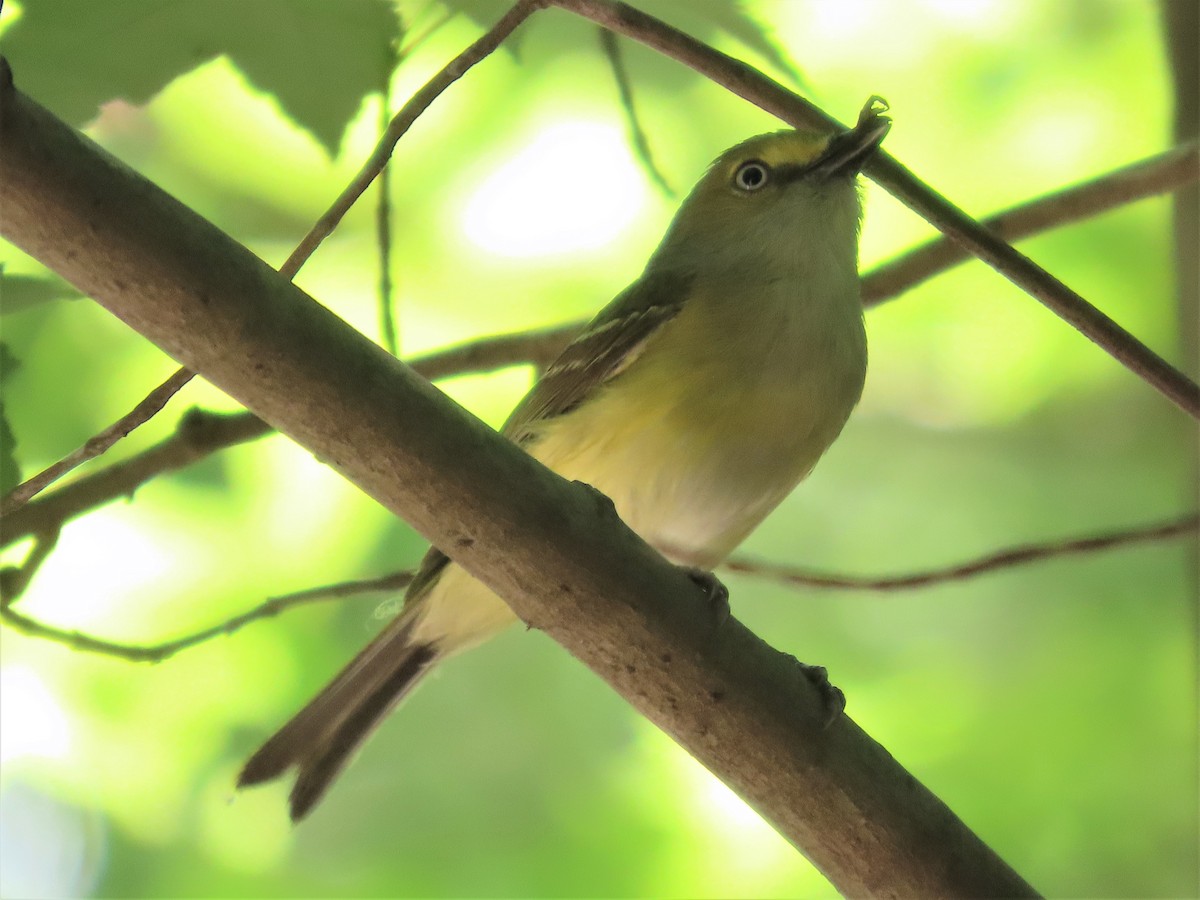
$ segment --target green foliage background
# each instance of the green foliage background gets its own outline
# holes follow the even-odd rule
[[[309,822],[293,830],[284,816],[284,785],[234,795],[239,762],[334,672],[377,627],[376,597],[305,607],[146,668],[3,632],[0,869],[3,896],[829,896],[829,884],[739,801],[543,635],[516,630],[446,667],[380,733]],[[777,647],[830,668],[853,717],[1044,893],[1067,896],[1187,896],[1197,891],[1195,547],[1179,541],[1016,569],[948,587],[887,595],[789,590],[755,578],[728,576],[735,613]],[[1188,511],[1193,432],[1177,411],[1032,300],[980,265],[968,264],[869,314],[872,368],[862,406],[820,468],[743,547],[749,555],[850,573],[892,573],[948,563],[1003,546],[1146,522]],[[380,0],[8,1],[0,18],[0,44],[22,88],[277,265],[360,164],[374,139],[391,39],[410,45],[392,87],[399,103],[506,7],[483,0],[393,6]],[[886,95],[896,118],[888,149],[963,207],[982,215],[1168,147],[1171,102],[1156,5],[1140,0],[907,0],[903,2],[658,0],[638,4],[788,82],[796,69],[815,101],[847,121],[871,92]],[[634,277],[672,212],[625,145],[623,115],[593,28],[561,12],[545,12],[439,101],[402,142],[394,160],[394,270],[403,353],[587,316]],[[421,540],[287,441],[276,436],[211,458],[71,524],[20,604],[25,614],[113,639],[150,643],[206,626],[280,593],[412,565]],[[4,245],[4,356],[5,477],[37,471],[110,423],[173,369],[173,362],[95,305],[51,284],[37,264]],[[1163,354],[1177,358],[1167,200],[1156,198],[1029,241],[1022,248]],[[722,148],[778,123],[674,63],[625,44],[643,124],[668,181],[686,186]],[[472,198],[507,178],[559,196],[555,207],[509,192],[515,235],[550,216],[585,224],[600,176],[617,178],[631,199],[593,246],[505,256],[469,237]],[[369,197],[302,272],[297,281],[348,320],[375,336],[378,270]],[[863,270],[926,238],[932,230],[868,184]],[[486,420],[498,424],[532,377],[522,368],[442,385]],[[234,409],[214,388],[198,383],[112,454],[120,459],[166,435],[188,405]],[[564,125],[584,141],[514,176],[512,160]]]

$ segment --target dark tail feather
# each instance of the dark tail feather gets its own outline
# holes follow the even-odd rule
[[[293,821],[299,821],[317,804],[354,752],[386,716],[416,685],[437,660],[437,651],[431,644],[409,646],[409,652],[382,685],[359,702],[344,721],[333,731],[312,756],[301,761],[299,774],[290,795],[290,813]]]
[[[273,780],[295,765],[300,771],[291,795],[291,818],[297,822],[315,806],[351,756],[392,708],[404,698],[437,661],[439,653],[435,644],[412,642],[411,637],[416,608],[411,606],[350,662],[328,686],[263,745],[247,762],[238,777],[238,788]]]

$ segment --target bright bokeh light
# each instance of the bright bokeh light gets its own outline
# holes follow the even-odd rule
[[[20,3],[15,0],[9,0],[9,2],[0,4],[0,33],[2,33],[14,24],[20,17],[23,11]]]
[[[0,764],[7,764],[16,760],[29,757],[64,758],[70,746],[70,730],[67,716],[43,681],[30,668],[14,665],[0,669]]]
[[[0,793],[0,888],[5,898],[68,898],[93,896],[93,890],[103,868],[105,853],[105,834],[94,818],[79,809],[41,792],[29,785],[8,783]]]
[[[1013,5],[1009,2],[997,2],[997,0],[922,0],[928,14],[936,17],[944,23],[951,24],[956,23],[964,27],[991,27],[1007,16],[1007,8]]]
[[[118,611],[132,608],[138,601],[161,597],[164,583],[180,576],[181,566],[189,555],[198,559],[199,554],[181,539],[172,541],[171,534],[140,518],[130,506],[113,506],[104,515],[79,518],[65,529],[55,550],[56,565],[43,567],[22,600],[24,610],[47,620],[69,623],[70,627],[84,629],[110,624]],[[123,560],[124,564],[114,566],[114,560]]]
[[[643,177],[631,155],[624,133],[612,125],[578,121],[557,123],[544,129],[516,156],[499,166],[470,197],[463,211],[463,228],[470,241],[485,251],[504,257],[526,258],[597,249],[615,239],[644,208],[647,193]]]
[[[1028,4],[987,0],[923,0],[919,3],[897,3],[890,0],[824,0],[820,2],[798,3],[787,0],[777,0],[769,8],[779,36],[798,56],[802,64],[811,69],[819,67],[862,67],[856,54],[846,52],[846,46],[872,44],[872,65],[877,73],[890,68],[911,66],[924,55],[935,51],[945,53],[945,42],[967,34],[974,40],[993,42],[1011,34],[1027,11]],[[921,29],[911,27],[915,17],[922,23]],[[894,40],[896,34],[904,34],[904,40]],[[890,88],[885,93],[890,96],[895,93]]]

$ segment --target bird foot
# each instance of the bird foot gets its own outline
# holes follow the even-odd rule
[[[817,690],[821,697],[825,715],[823,725],[826,729],[843,714],[846,707],[846,698],[844,692],[830,682],[827,670],[824,666],[812,665],[797,661],[804,675]]]
[[[686,566],[681,569],[705,594],[705,599],[713,618],[714,627],[719,627],[727,621],[730,615],[729,592],[726,586],[717,578],[713,572]]]

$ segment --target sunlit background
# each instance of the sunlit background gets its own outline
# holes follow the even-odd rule
[[[303,607],[147,666],[80,652],[4,629],[0,684],[0,892],[6,897],[141,896],[831,896],[831,886],[755,814],[543,635],[516,630],[441,670],[381,731],[309,821],[294,830],[285,819],[286,784],[234,794],[238,765],[378,628],[378,595]],[[1192,896],[1197,888],[1195,602],[1186,540],[1046,563],[939,588],[891,594],[797,590],[729,574],[735,614],[778,648],[829,668],[857,721],[1042,892],[1065,896]],[[861,408],[818,470],[742,548],[747,555],[850,574],[893,574],[950,563],[1002,547],[1166,519],[1189,510],[1189,430],[1181,414],[1043,308],[979,264],[968,264],[868,314],[872,367]],[[645,7],[804,92],[846,122],[873,92],[887,96],[895,121],[887,148],[960,206],[981,215],[1124,165],[1169,147],[1171,98],[1156,5],[1142,0],[779,0],[655,3]],[[615,83],[592,26],[549,11],[444,95],[399,144],[392,175],[393,279],[402,355],[588,316],[636,276],[679,200],[664,196],[633,149]],[[271,437],[214,456],[71,523],[18,606],[25,615],[108,639],[150,644],[209,626],[277,594],[411,566],[424,550],[418,537],[286,439]],[[121,66],[162,52],[153,36],[187,8],[217,29],[236,3],[142,3],[145,15],[84,16],[51,36],[32,30],[32,9],[50,0],[7,0],[0,15],[0,42],[22,86],[277,266],[366,158],[379,127],[380,93],[357,104],[351,125],[315,133],[229,57],[204,58],[152,97],[69,110],[71,87],[44,98],[23,72],[76,72],[129,97]],[[38,471],[120,416],[175,367],[167,357],[87,299],[17,306],[6,299],[2,338],[21,368],[5,383],[4,404],[24,475]],[[1155,198],[1028,241],[1021,248],[1170,359],[1178,360],[1167,200]],[[674,63],[623,43],[643,128],[666,181],[683,190],[724,147],[779,123]],[[375,194],[369,194],[296,280],[368,336],[379,338]],[[413,43],[391,86],[396,106],[480,32],[478,22],[446,12],[467,7],[492,20],[505,3],[400,4]],[[931,235],[933,230],[870,184],[861,253],[865,271]],[[499,424],[533,377],[523,366],[440,384],[489,423]],[[166,437],[189,405],[232,411],[236,404],[199,382],[110,454],[120,460]],[[265,28],[241,43],[286,48],[294,30]],[[5,273],[38,273],[37,264],[0,244]],[[29,552],[24,542],[4,550],[9,565]]]

